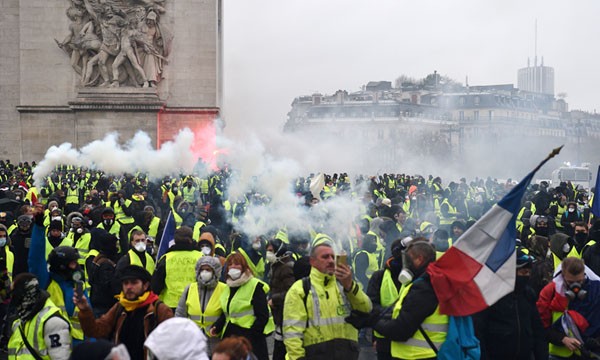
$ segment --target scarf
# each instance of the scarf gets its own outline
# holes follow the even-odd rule
[[[239,287],[241,286],[250,280],[253,276],[247,272],[245,272],[241,274],[241,276],[236,280],[232,280],[232,279],[228,277],[226,281],[226,284],[231,288]]]
[[[151,291],[147,291],[137,299],[131,301],[126,299],[123,292],[116,296],[118,300],[121,305],[126,311],[130,312],[139,308],[149,305],[158,300],[158,296]]]

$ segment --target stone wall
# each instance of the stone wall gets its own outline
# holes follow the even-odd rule
[[[221,99],[220,55],[221,39],[219,23],[220,0],[165,0],[165,11],[160,20],[174,35],[171,52],[163,74],[164,78],[153,91],[139,88],[121,88],[123,95],[107,87],[104,96],[100,88],[81,88],[79,76],[71,66],[69,56],[57,46],[55,39],[62,42],[68,32],[70,21],[66,15],[70,0],[49,1],[45,0],[1,0],[0,5],[0,123],[2,138],[0,142],[0,158],[21,161],[41,160],[49,146],[68,142],[79,148],[92,141],[102,138],[108,133],[117,131],[124,143],[140,130],[147,132],[157,146],[157,112],[172,109],[184,109],[192,115],[197,109],[219,115]],[[181,120],[182,127],[190,122],[184,114]]]

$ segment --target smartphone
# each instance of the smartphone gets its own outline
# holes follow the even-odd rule
[[[75,281],[75,294],[78,300],[82,299],[83,297],[83,282],[81,281]]]
[[[345,264],[343,265],[348,265],[347,260],[347,254],[339,254],[341,255],[336,255],[336,265]]]

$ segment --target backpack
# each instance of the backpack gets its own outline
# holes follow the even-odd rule
[[[471,316],[449,316],[448,329],[446,339],[438,350],[420,325],[419,330],[436,354],[438,360],[479,360],[481,356],[480,342],[475,335],[473,323]]]

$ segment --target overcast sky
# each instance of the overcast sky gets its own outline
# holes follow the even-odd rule
[[[517,84],[517,69],[527,66],[527,57],[533,64],[534,48],[534,25],[537,18],[538,40],[537,44],[538,62],[544,57],[544,64],[555,68],[555,93],[565,92],[571,109],[600,110],[600,102],[597,89],[600,82],[598,63],[600,31],[597,18],[600,13],[600,0],[577,1],[457,0],[445,1],[337,0],[224,0],[224,99],[223,114],[227,123],[226,134],[234,138],[245,135],[248,126],[256,131],[281,130],[294,97],[315,92],[330,94],[339,89],[354,91],[371,80],[392,81],[401,74],[421,79],[434,71],[464,83],[467,75],[470,85]]]

